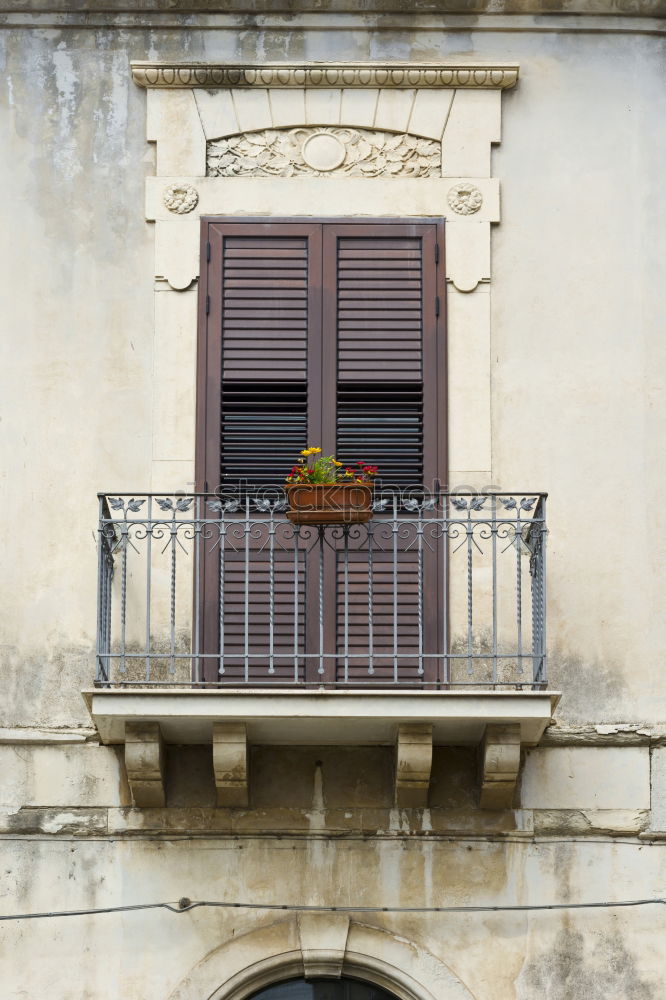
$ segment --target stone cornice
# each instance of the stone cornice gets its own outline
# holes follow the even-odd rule
[[[199,63],[152,62],[131,62],[133,82],[145,88],[315,88],[429,88],[504,89],[512,87],[517,83],[519,68],[517,64],[399,64],[395,63],[313,64],[270,64],[254,65]]]

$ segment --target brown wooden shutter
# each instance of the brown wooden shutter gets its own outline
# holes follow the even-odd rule
[[[324,235],[324,343],[329,346],[328,363],[336,372],[334,421],[336,454],[345,463],[361,459],[379,466],[382,485],[390,490],[435,489],[445,473],[442,462],[444,401],[439,392],[437,337],[438,311],[438,237],[436,225],[359,223],[327,226]],[[390,681],[393,671],[392,649],[396,630],[400,648],[418,649],[418,555],[415,533],[407,528],[401,538],[396,570],[399,607],[394,605],[392,534],[377,523],[370,570],[367,552],[351,555],[345,579],[345,559],[339,551],[335,571],[335,612],[335,648],[338,656],[336,680],[342,680],[341,671],[353,682],[372,683],[365,660],[352,657],[345,664],[343,654],[363,653],[372,645],[376,657],[374,679]],[[436,592],[438,571],[432,554],[425,551],[421,569],[424,581]],[[419,683],[418,659],[408,660],[401,658],[401,677]],[[429,634],[430,649],[437,636]],[[429,620],[428,630],[437,627]]]
[[[206,237],[202,249],[208,264],[201,291],[200,310],[203,317],[199,346],[197,488],[210,493],[220,488],[225,498],[238,498],[241,516],[247,497],[256,497],[262,488],[280,486],[298,451],[305,447],[309,438],[308,385],[310,355],[317,359],[321,337],[321,226],[307,224],[277,225],[215,221],[204,226]],[[223,675],[216,660],[206,659],[203,676],[210,681],[243,681],[249,664],[249,676],[277,681],[293,679],[294,631],[299,649],[303,649],[305,632],[305,561],[300,559],[300,619],[294,628],[293,595],[294,558],[292,552],[276,551],[271,574],[265,536],[249,539],[247,563],[250,597],[246,603],[246,541],[231,526],[226,537],[223,566],[214,534],[205,551],[203,574],[202,652],[219,651],[222,629],[226,656]],[[268,677],[266,656],[272,627],[275,672]],[[249,627],[249,645],[245,645],[246,614]],[[219,613],[221,593],[224,601],[223,622]],[[270,612],[271,587],[274,600],[272,622]]]
[[[255,496],[259,487],[280,483],[303,446],[314,444],[350,463],[360,458],[379,466],[383,485],[398,488],[436,488],[445,481],[444,358],[438,334],[440,303],[444,301],[443,266],[436,260],[444,240],[441,223],[248,222],[207,220],[202,248],[209,262],[201,281],[197,455],[198,489],[241,486],[240,496]],[[362,652],[374,644],[376,679],[391,680],[394,619],[392,554],[380,529],[376,538],[370,589],[367,554],[352,554],[346,579],[339,554],[329,551],[325,559],[324,645],[328,652]],[[224,566],[226,680],[242,679],[244,668],[244,555],[228,552]],[[280,662],[272,679],[288,678],[287,656],[294,646],[290,556],[279,555],[274,565],[275,613],[273,622],[275,650]],[[403,542],[398,563],[400,649],[416,640],[418,625],[416,550]],[[251,554],[251,653],[268,648],[268,568],[260,545]],[[318,641],[318,613],[313,604],[318,574],[312,551],[301,567],[302,607],[298,625],[300,647],[312,652]],[[219,648],[219,562],[213,553],[205,563],[203,650]],[[437,567],[427,557],[421,568],[433,602],[437,602]],[[368,683],[367,665],[357,659],[346,664],[349,680]],[[329,660],[323,681],[342,680]],[[205,671],[208,679],[219,680],[214,661]],[[346,587],[351,599],[345,623],[343,596]]]
[[[435,478],[440,475],[438,450],[437,381],[424,372],[436,373],[437,240],[434,225],[362,224],[327,226],[324,238],[324,338],[336,344],[334,359],[329,351],[329,362],[335,369],[335,450],[344,463],[362,459],[378,466],[384,485],[402,490],[426,484],[431,489]],[[428,414],[431,426],[424,427],[424,413]]]
[[[321,322],[321,226],[306,224],[253,224],[216,222],[209,224],[206,254],[209,258],[204,307],[206,323],[198,354],[205,359],[205,374],[199,373],[199,480],[201,488],[239,488],[242,497],[248,486],[252,495],[258,487],[281,484],[296,455],[307,443],[309,434],[308,387],[310,356],[317,357]]]

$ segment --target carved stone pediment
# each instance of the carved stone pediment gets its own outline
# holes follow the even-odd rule
[[[324,127],[299,127],[282,129],[268,129],[235,135],[206,143],[207,176],[274,176],[289,177],[302,175],[323,176],[330,174],[363,177],[424,177],[441,175],[441,142],[407,133],[396,133],[366,128]]]

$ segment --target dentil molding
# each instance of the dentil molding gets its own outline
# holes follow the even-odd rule
[[[291,87],[306,88],[391,88],[414,89],[427,88],[452,89],[507,89],[517,84],[519,67],[515,64],[396,64],[290,64],[230,65],[207,63],[144,62],[135,61],[131,63],[132,78],[137,85],[147,88],[287,88]]]

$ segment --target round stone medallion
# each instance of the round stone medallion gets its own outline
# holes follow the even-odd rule
[[[334,170],[342,164],[346,155],[346,150],[344,145],[334,134],[318,133],[307,139],[303,145],[301,152],[304,160],[312,169],[324,172]]]
[[[186,184],[173,184],[164,189],[163,200],[166,207],[169,211],[178,214],[186,214],[193,210],[197,205],[199,196],[197,190],[192,185]]]
[[[467,216],[478,212],[483,203],[483,199],[482,192],[473,184],[466,182],[461,182],[450,189],[447,196],[448,203],[452,210],[458,214]]]

